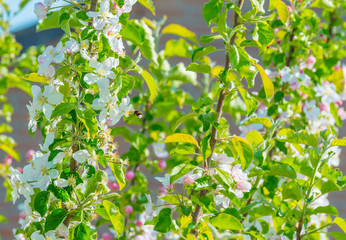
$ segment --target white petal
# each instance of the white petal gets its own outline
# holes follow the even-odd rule
[[[92,73],[89,73],[84,76],[84,81],[88,84],[90,85],[96,83],[98,79],[98,76],[97,75]]]
[[[56,169],[51,169],[47,172],[49,173],[49,177],[53,179],[57,178],[58,174],[59,176],[59,171]]]
[[[95,99],[94,99],[92,104],[91,107],[92,108],[95,110],[100,110],[104,109],[106,105],[104,101],[103,101],[99,98]]]
[[[82,149],[84,150],[80,150],[74,153],[73,156],[73,157],[77,162],[82,163],[83,163],[91,156],[86,149]]]
[[[56,180],[55,179],[54,184],[59,187],[64,188],[68,186],[68,181],[64,179],[61,178]]]
[[[55,92],[47,96],[47,99],[50,104],[55,105],[59,104],[63,99],[63,97],[64,97],[62,93],[58,92]]]
[[[61,162],[64,158],[65,157],[65,153],[64,152],[60,152],[54,157],[53,162],[55,164],[57,164]]]
[[[47,104],[44,104],[42,109],[45,116],[48,120],[50,119],[53,109],[53,108],[50,104],[46,103]]]

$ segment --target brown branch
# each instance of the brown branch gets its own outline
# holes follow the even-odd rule
[[[211,159],[214,151],[217,140],[217,131],[216,127],[212,126],[210,142],[210,146],[211,152],[204,166],[207,170],[210,166]],[[224,89],[222,89],[219,95],[216,111],[217,115],[217,121],[215,122],[219,123],[222,113],[222,109],[224,105],[224,101],[226,96],[226,93]],[[192,220],[196,225],[196,227],[198,223],[198,219],[201,212],[201,206],[197,204],[195,210],[192,214]],[[233,27],[234,28],[239,25],[239,16],[235,11]],[[225,70],[226,70],[231,67],[230,66],[229,54],[227,51],[226,55],[225,66]],[[242,9],[244,2],[244,0],[239,0],[238,2],[238,6],[241,10]],[[234,44],[236,36],[236,34],[234,34],[231,39],[230,41],[230,45]],[[199,195],[200,195],[200,198],[206,195],[208,191],[204,190],[202,190]],[[195,235],[197,235],[197,232],[194,228],[191,232]]]
[[[288,54],[286,62],[286,66],[288,66],[289,67],[291,63],[293,57],[293,53],[295,48],[293,45],[291,45],[288,53]],[[292,44],[292,42],[294,38],[295,35],[294,34],[297,29],[295,28],[293,28],[289,39],[289,43]]]

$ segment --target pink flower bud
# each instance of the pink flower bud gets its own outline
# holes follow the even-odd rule
[[[335,65],[334,68],[335,71],[339,71],[341,69],[339,65]]]
[[[143,224],[141,221],[137,220],[136,222],[136,226],[141,227]]]
[[[160,195],[164,195],[167,194],[166,188],[163,186],[161,187],[160,187],[159,191]]]
[[[195,179],[193,175],[185,175],[183,179],[184,184],[189,185],[194,183],[195,181]]]
[[[339,106],[341,106],[343,103],[342,99],[339,100],[335,103]]]
[[[328,111],[329,108],[330,107],[324,104],[321,104],[320,109],[320,111]]]
[[[341,120],[345,120],[346,118],[346,112],[344,108],[342,107],[343,108],[339,108],[338,111],[338,115],[340,116]]]
[[[133,171],[129,171],[125,174],[127,175],[125,176],[127,180],[132,180],[133,179],[135,175]]]
[[[277,34],[279,30],[280,29],[276,28],[274,30],[274,34],[277,35]]]
[[[126,214],[131,214],[133,211],[133,207],[131,205],[127,205],[127,207],[126,205],[124,210]]]
[[[287,7],[288,11],[291,11],[291,9],[288,5]]]
[[[110,233],[103,233],[102,235],[102,239],[105,240],[110,240],[114,239]]]
[[[324,36],[321,32],[320,37],[322,38]]]
[[[11,155],[6,155],[8,156],[3,159],[3,163],[9,166],[13,165],[12,164],[12,159],[13,159]]]
[[[275,67],[274,66],[274,62],[271,62],[270,65],[271,68]]]
[[[112,7],[115,8],[117,7],[117,4],[115,3],[113,3]]]
[[[36,3],[34,7],[34,13],[36,14],[37,18],[41,19],[45,18],[47,13],[48,9],[45,5],[44,3],[40,2],[38,3]]]
[[[23,169],[20,167],[18,167],[17,170],[21,173],[23,173]]]
[[[117,191],[119,189],[119,185],[117,183],[113,182],[108,182],[108,186],[111,190],[112,191]]]
[[[35,151],[31,149],[26,153],[26,158],[29,162],[33,157],[33,156],[35,153]]]
[[[278,39],[277,44],[281,44],[281,41],[279,40]]]
[[[161,170],[164,170],[167,166],[166,162],[164,160],[160,160],[162,161],[159,161],[158,166]]]

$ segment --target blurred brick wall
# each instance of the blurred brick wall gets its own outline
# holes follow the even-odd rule
[[[180,24],[185,26],[196,33],[198,40],[201,35],[210,34],[202,15],[202,10],[204,1],[198,0],[154,0],[157,14],[154,16],[147,10],[137,4],[134,8],[131,18],[139,18],[144,16],[150,19],[160,19],[164,15],[168,16],[167,24],[172,23]],[[15,107],[12,124],[14,131],[12,135],[18,143],[17,151],[19,150],[23,159],[21,163],[14,163],[15,166],[23,166],[25,163],[24,158],[26,152],[30,149],[39,150],[38,145],[43,140],[38,132],[34,138],[28,135],[27,131],[28,113],[25,106],[31,98],[28,95],[18,90],[13,89],[8,92],[9,101]],[[4,189],[0,179],[0,214],[5,215],[8,219],[10,223],[0,223],[0,235],[5,240],[13,239],[12,228],[18,227],[18,209],[10,203],[4,203]],[[33,45],[46,43],[56,42],[56,37],[61,33],[54,31],[48,31],[45,33],[34,33],[34,27],[17,34],[19,41],[26,47]],[[346,191],[330,194],[330,200],[331,204],[336,206],[339,211],[340,216],[346,218],[346,206],[343,205],[346,198]],[[221,54],[215,54],[211,57],[220,65],[224,65],[224,56]],[[346,164],[342,158],[340,168],[346,173]],[[340,136],[346,136],[346,127],[340,131]],[[253,57],[257,57],[258,51],[249,52]],[[249,9],[250,1],[246,1],[244,9]],[[238,129],[233,128],[232,132],[237,133]],[[162,45],[167,37],[164,37],[161,42]],[[156,181],[153,185],[158,186]],[[229,25],[233,24],[229,21]]]

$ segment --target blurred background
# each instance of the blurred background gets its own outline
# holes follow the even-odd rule
[[[151,19],[160,20],[165,14],[167,17],[166,24],[175,23],[180,24],[195,32],[198,38],[202,35],[210,33],[202,16],[202,8],[205,1],[197,0],[153,0],[156,10],[156,16],[153,16],[150,11],[138,4],[135,5],[131,13],[130,18],[140,18],[145,17]],[[7,94],[10,103],[14,108],[14,112],[11,124],[13,128],[12,137],[16,140],[18,144],[16,148],[21,154],[22,162],[13,161],[15,167],[23,167],[25,164],[25,154],[30,149],[39,150],[38,144],[43,141],[38,131],[34,137],[29,135],[27,131],[28,119],[28,112],[25,105],[30,101],[30,96],[20,90],[12,89]],[[33,11],[34,5],[37,1],[31,1],[22,11],[20,14],[11,19],[11,24],[10,31],[15,35],[17,40],[23,47],[23,51],[30,46],[37,45],[55,45],[63,34],[63,32],[58,30],[47,30],[36,33],[35,26],[38,21]],[[18,223],[19,216],[18,205],[20,205],[20,200],[16,202],[16,206],[13,206],[12,202],[4,203],[5,195],[5,190],[2,179],[0,177],[0,215],[4,215],[8,219],[8,223],[0,223],[0,236],[5,240],[13,239],[12,229],[19,226]],[[346,199],[346,191],[329,194],[329,200],[339,211],[340,217],[346,218],[346,206],[344,203]],[[224,55],[213,54],[212,57],[219,65],[224,65]],[[14,0],[6,1],[12,9],[17,9],[21,0]],[[340,168],[345,174],[346,170],[346,157],[341,154],[341,161]],[[120,154],[126,152],[128,146],[119,142],[120,148]],[[245,1],[244,11],[251,9],[250,1]],[[346,127],[340,130],[340,137],[346,136]],[[238,128],[233,125],[232,133],[239,133]],[[164,48],[165,41],[168,37],[165,36],[160,43]],[[154,179],[151,185],[153,188],[157,186],[157,183]],[[251,55],[255,56],[259,53],[250,51]],[[189,89],[189,91],[197,91],[196,89]],[[0,160],[6,156],[0,155]],[[145,66],[145,61],[140,64]],[[171,34],[168,38],[174,38]],[[198,96],[198,92],[194,93]]]

